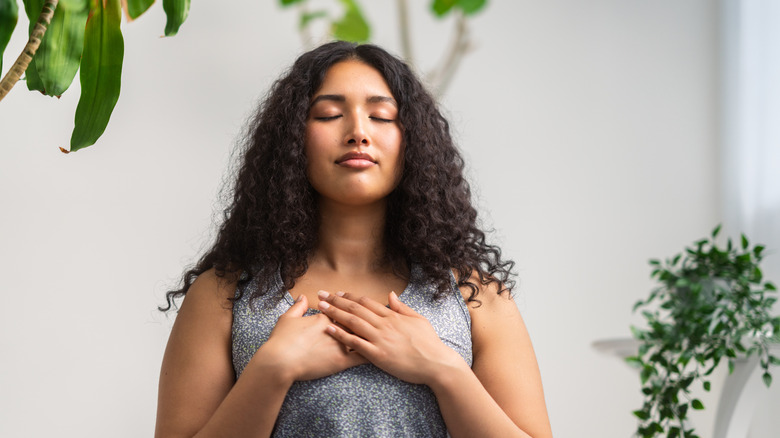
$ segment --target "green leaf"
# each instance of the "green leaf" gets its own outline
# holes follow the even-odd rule
[[[703,383],[703,387],[705,391],[709,392],[711,389],[711,382],[709,381],[704,381]]]
[[[771,291],[776,291],[777,289],[775,285],[772,283],[768,282],[764,284],[764,288]]]
[[[479,11],[484,7],[487,2],[486,0],[457,0],[457,5],[464,13],[464,15],[472,15]]]
[[[18,21],[18,9],[17,0],[0,0],[0,76],[2,76],[2,64],[3,54]]]
[[[37,72],[37,68],[35,64],[35,58],[33,58],[25,71],[25,80],[29,91],[39,91],[44,94],[44,89],[43,84]]]
[[[729,374],[733,374],[734,368],[735,368],[735,364],[733,360],[729,360],[728,363]]]
[[[94,144],[104,131],[120,94],[124,44],[120,28],[121,14],[119,0],[105,0],[105,7],[103,1],[99,0],[92,5],[89,21],[87,21],[82,64],[80,72],[81,94],[75,116],[75,124],[71,139],[71,152]]]
[[[302,14],[300,19],[299,26],[299,30],[304,29],[311,21],[316,19],[321,18],[327,17],[327,11],[316,11]]]
[[[677,427],[673,427],[675,426],[671,427],[670,428],[668,432],[667,438],[678,438],[680,435],[680,429]]]
[[[137,18],[149,9],[155,0],[126,0],[127,13],[132,20]]]
[[[338,21],[332,23],[331,31],[335,38],[343,41],[362,42],[368,41],[370,37],[370,28],[361,11],[357,4],[354,0],[340,0],[346,9],[345,15]]]
[[[763,381],[766,387],[770,387],[772,382],[772,376],[767,372],[765,372],[762,376]]]
[[[677,412],[678,418],[682,419],[686,418],[689,405],[686,403],[682,404],[680,404],[677,408]]]
[[[177,34],[181,25],[186,21],[190,7],[191,0],[163,0],[163,8],[167,17],[165,29],[165,36],[173,36]]]
[[[458,0],[434,0],[431,6],[432,10],[437,17],[442,17],[448,13],[456,4]]]
[[[744,234],[741,234],[741,241],[742,249],[747,249],[749,245],[749,244],[748,240]]]
[[[650,376],[656,372],[654,368],[653,367],[649,365],[645,365],[641,371],[640,374],[640,379],[642,384],[645,384],[650,377]]]
[[[770,354],[769,359],[770,364],[778,366],[780,366],[780,358],[771,355]]]
[[[34,57],[37,72],[42,84],[44,94],[52,96],[60,96],[69,88],[79,68],[84,40],[85,26],[89,11],[89,5],[87,1],[67,1],[61,0],[58,5],[48,28]]]
[[[30,91],[36,90],[42,93],[45,92],[43,84],[37,71],[36,60],[34,56],[25,72],[26,85]],[[25,11],[29,20],[28,35],[31,34],[34,27],[43,8],[44,0],[24,0]]]
[[[633,356],[625,358],[625,362],[629,365],[635,368],[640,368],[643,364],[641,360],[641,359],[636,356]]]
[[[641,420],[645,420],[649,419],[649,413],[643,410],[636,410],[634,411],[633,412],[633,416],[634,415]]]
[[[704,406],[702,402],[698,399],[693,399],[691,402],[691,407],[696,410],[700,410],[704,409]]]
[[[718,224],[715,229],[712,231],[711,236],[713,239],[716,238],[719,233],[721,229],[722,224]]]
[[[281,6],[286,7],[302,1],[304,0],[280,0],[280,2]]]

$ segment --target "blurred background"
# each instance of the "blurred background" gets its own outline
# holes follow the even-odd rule
[[[553,431],[557,437],[628,437],[637,427],[631,411],[641,406],[639,375],[616,357],[595,351],[593,341],[630,336],[629,325],[642,323],[630,308],[652,288],[648,259],[670,257],[724,222],[724,233],[736,238],[741,231],[768,246],[764,274],[780,283],[780,131],[780,89],[774,81],[780,76],[780,8],[775,1],[701,0],[567,0],[523,1],[492,0],[469,22],[475,48],[464,59],[441,103],[468,163],[468,170],[484,225],[518,267],[516,300],[528,326],[539,359]],[[174,317],[157,311],[166,290],[177,286],[183,268],[197,259],[212,238],[221,207],[218,196],[236,142],[250,114],[271,84],[305,48],[297,32],[298,15],[270,0],[237,0],[230,2],[193,1],[189,17],[175,38],[160,38],[166,22],[160,1],[136,21],[124,24],[125,52],[121,96],[105,133],[95,146],[65,156],[79,94],[78,79],[59,101],[28,91],[22,82],[0,104],[0,436],[102,436],[133,437],[153,435],[159,366]],[[453,31],[453,17],[437,21],[428,11],[428,0],[410,4],[412,38],[420,70],[430,70],[443,55]],[[375,42],[400,55],[396,4],[389,2],[363,2]],[[762,399],[751,426],[751,437],[769,437],[779,427],[780,389],[777,383]],[[711,436],[718,393],[718,383],[704,399],[707,408],[692,418],[702,437]],[[3,56],[7,70],[27,40],[17,31]]]

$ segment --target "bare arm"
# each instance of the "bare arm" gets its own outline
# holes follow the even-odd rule
[[[276,415],[287,390],[283,383],[277,380],[269,381],[269,375],[249,366],[239,383],[235,381],[231,358],[231,335],[232,311],[228,299],[235,289],[235,285],[218,278],[212,270],[200,276],[192,285],[183,302],[170,336],[163,360],[159,386],[156,437],[184,437],[217,435],[218,428],[231,426],[236,428],[236,418],[252,418],[256,424],[245,426],[256,432],[256,436],[270,435]],[[232,418],[225,418],[228,409],[238,409],[234,414],[252,409],[252,415],[236,415]],[[219,435],[225,436],[226,428]]]
[[[552,435],[544,398],[540,374],[531,341],[521,316],[514,302],[508,294],[497,295],[493,284],[479,292],[480,306],[470,305],[474,359],[471,370],[464,362],[456,362],[453,368],[444,369],[436,375],[430,385],[436,396],[452,437],[467,436],[525,437],[544,438]]]
[[[265,437],[270,435],[283,400],[293,382],[325,376],[363,361],[358,355],[346,353],[342,347],[324,332],[329,322],[325,317],[302,317],[308,306],[305,298],[299,301],[279,319],[268,341],[255,353],[239,379],[235,380],[231,355],[231,336],[232,312],[228,297],[232,296],[236,286],[217,278],[211,270],[198,277],[188,292],[179,312],[170,337],[163,361],[160,378],[156,432],[156,437]]]

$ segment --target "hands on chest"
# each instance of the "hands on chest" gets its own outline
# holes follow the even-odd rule
[[[308,380],[327,376],[356,365],[369,362],[398,378],[411,383],[428,384],[443,366],[454,365],[463,360],[457,353],[442,342],[429,321],[400,301],[393,291],[388,296],[389,307],[367,297],[356,297],[339,292],[335,294],[320,290],[318,307],[322,313],[303,317],[308,307],[308,300],[305,295],[299,296],[294,305],[280,317],[267,343],[259,351],[266,360],[277,361],[292,380]]]

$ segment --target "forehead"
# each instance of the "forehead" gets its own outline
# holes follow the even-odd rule
[[[339,62],[330,67],[327,71],[320,87],[314,95],[314,98],[321,94],[336,94],[348,96],[353,95],[356,97],[371,96],[383,96],[393,97],[390,89],[381,73],[373,67],[357,60],[348,60]]]

